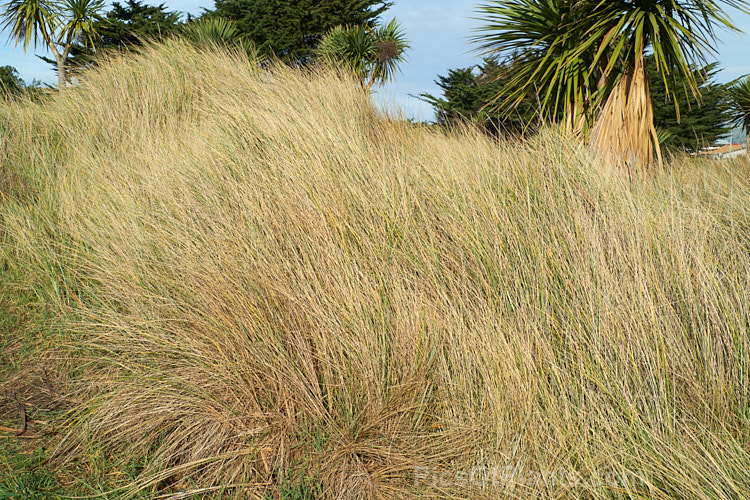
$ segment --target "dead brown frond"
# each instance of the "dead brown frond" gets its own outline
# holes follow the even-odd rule
[[[646,71],[641,57],[636,64],[619,79],[599,114],[592,130],[590,141],[592,148],[600,154],[602,161],[619,169],[630,171],[634,169],[639,170],[654,164],[656,153],[656,165],[663,165],[659,143],[653,123],[653,110]]]

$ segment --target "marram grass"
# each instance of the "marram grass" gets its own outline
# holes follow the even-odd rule
[[[500,144],[469,131],[449,135],[377,116],[357,84],[331,71],[259,70],[235,54],[199,51],[174,41],[127,58],[115,58],[84,77],[80,86],[43,104],[18,103],[2,107],[2,253],[6,268],[51,309],[72,363],[68,413],[57,420],[52,466],[90,463],[95,450],[106,450],[110,467],[101,477],[118,478],[118,463],[139,460],[128,481],[108,481],[117,496],[300,498],[738,498],[750,496],[750,163],[680,163],[631,182],[603,168],[582,149],[546,132],[525,144]],[[11,374],[3,384],[6,389],[19,380]]]

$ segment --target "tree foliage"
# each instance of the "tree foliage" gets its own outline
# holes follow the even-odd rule
[[[652,52],[658,73],[668,94],[681,90],[690,91],[699,100],[699,85],[692,68],[704,66],[706,54],[713,53],[717,27],[738,30],[722,7],[735,7],[747,12],[750,4],[745,0],[497,0],[479,7],[486,24],[475,39],[486,53],[497,55],[517,53],[520,62],[507,94],[498,96],[502,109],[508,112],[525,95],[535,91],[540,98],[541,109],[548,116],[562,109],[564,129],[570,134],[588,139],[608,163],[631,167],[641,167],[661,158],[654,123],[649,77],[645,64],[645,55]]]
[[[438,97],[428,94],[422,94],[422,98],[434,107],[437,123],[448,126],[463,122],[475,123],[490,134],[520,134],[539,123],[540,97],[534,92],[527,93],[509,115],[492,104],[497,96],[510,94],[509,86],[513,85],[514,59],[499,60],[487,57],[483,63],[474,67],[449,70],[447,76],[439,76],[436,82],[442,91],[442,96]],[[661,77],[655,67],[656,62],[651,55],[645,60],[652,95],[654,124],[664,140],[663,145],[671,149],[682,149],[694,151],[708,145],[727,132],[730,119],[727,85],[718,84],[713,81],[718,69],[717,64],[711,64],[695,71],[701,97],[699,102],[691,91],[680,90],[688,84],[678,78],[675,82],[678,90],[668,94]],[[559,114],[554,119],[559,122],[563,117]]]
[[[324,35],[337,26],[372,26],[377,18],[392,4],[384,0],[291,0],[215,0],[215,8],[207,16],[221,17],[235,21],[239,30],[255,43],[261,53],[277,56],[283,60],[294,63],[305,63],[310,60],[316,47]]]
[[[25,83],[20,77],[16,68],[8,65],[0,67],[0,95],[4,96],[7,95],[16,95],[22,92],[25,87]]]
[[[236,22],[227,19],[215,17],[209,17],[192,21],[186,24],[182,32],[184,36],[198,46],[216,46],[240,49],[245,52],[250,60],[261,64],[265,62],[265,57],[259,53],[253,42],[240,32],[237,27]]]
[[[582,134],[593,122],[593,111],[596,107],[601,70],[593,65],[594,53],[587,45],[586,35],[591,23],[587,19],[591,6],[589,1],[557,0],[499,0],[478,7],[486,25],[479,29],[481,34],[474,38],[483,52],[494,57],[513,57],[515,61],[513,75],[503,87],[504,92],[493,99],[499,105],[498,109],[507,115],[511,114],[517,106],[531,95],[537,96],[539,103],[539,112],[544,119],[553,121],[560,116],[565,116],[565,128],[569,133]]]
[[[750,154],[750,75],[734,82],[729,88],[731,112],[734,124],[741,126],[747,135],[747,153]]]
[[[730,130],[729,123],[731,119],[729,111],[728,85],[715,83],[715,77],[719,70],[717,62],[699,69],[693,68],[700,97],[699,101],[693,92],[684,90],[689,84],[680,75],[675,78],[675,91],[668,93],[663,81],[656,68],[656,62],[654,56],[647,56],[646,61],[646,68],[649,78],[653,107],[654,126],[662,138],[662,146],[673,150],[678,149],[694,152],[711,145],[720,137]]]
[[[144,40],[157,40],[176,33],[181,29],[180,12],[168,11],[164,3],[155,6],[146,4],[139,0],[127,0],[124,4],[117,2],[113,3],[110,10],[100,19],[94,22],[94,29],[99,33],[94,47],[76,44],[72,47],[69,59],[69,67],[75,72],[95,62],[95,53],[109,50],[128,49],[142,45]],[[45,59],[50,63],[55,64],[53,60]]]
[[[316,50],[316,54],[324,58],[341,64],[350,69],[359,80],[363,88],[369,91],[375,83],[382,84],[393,79],[399,64],[405,60],[404,53],[410,47],[402,29],[395,19],[382,26],[337,26],[324,36]]]
[[[98,34],[95,23],[101,18],[99,14],[104,5],[104,0],[12,0],[4,4],[2,28],[10,31],[10,38],[15,41],[16,45],[21,44],[26,51],[33,41],[35,48],[40,39],[53,56],[58,70],[58,90],[63,90],[67,84],[67,68],[70,52],[75,43],[90,47]]]
[[[179,30],[181,25],[179,12],[167,10],[165,4],[153,5],[148,5],[139,0],[127,0],[124,5],[118,2],[114,2],[99,26],[100,30],[100,38],[98,46],[102,48],[111,48],[116,47],[123,48],[140,45],[144,39],[160,39],[175,33]]]
[[[478,126],[486,132],[493,135],[500,134],[520,135],[531,125],[536,122],[537,103],[532,96],[527,95],[514,107],[512,113],[502,113],[492,104],[496,97],[505,92],[513,77],[511,60],[500,61],[495,58],[485,58],[482,64],[467,68],[449,69],[447,76],[439,76],[435,82],[442,91],[442,98],[425,93],[419,96],[434,107],[437,124],[450,127],[463,123],[471,123]]]

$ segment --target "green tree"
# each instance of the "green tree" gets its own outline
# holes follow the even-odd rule
[[[479,29],[480,35],[473,37],[483,52],[494,57],[511,57],[515,60],[513,76],[493,100],[500,112],[509,115],[525,100],[532,96],[539,102],[539,113],[544,120],[555,121],[562,117],[561,123],[566,133],[575,136],[584,136],[593,122],[593,112],[596,108],[600,75],[598,68],[593,67],[594,51],[584,43],[589,24],[585,19],[591,7],[586,0],[498,0],[479,7],[480,13],[487,24]]]
[[[370,26],[392,3],[384,0],[215,0],[215,9],[205,14],[210,17],[221,17],[235,21],[240,32],[246,35],[258,48],[261,53],[268,55],[274,55],[288,62],[299,64],[308,62],[313,55],[314,50],[323,36],[337,26]]]
[[[526,96],[513,110],[513,114],[503,114],[490,104],[495,97],[503,93],[513,77],[512,60],[499,61],[494,58],[485,58],[482,64],[467,68],[453,69],[449,70],[447,76],[439,76],[435,82],[442,91],[442,97],[436,97],[430,94],[420,94],[421,99],[433,106],[438,124],[449,127],[462,123],[473,123],[488,133],[494,135],[500,134],[521,135],[536,120],[537,104],[532,96]]]
[[[749,4],[744,0],[726,0],[722,2],[711,0],[652,0],[644,1],[617,0],[606,2],[595,10],[589,35],[602,41],[597,56],[608,51],[601,60],[605,68],[603,74],[616,84],[608,97],[593,132],[593,145],[609,163],[631,166],[641,166],[653,163],[655,151],[658,163],[662,162],[658,139],[653,120],[653,105],[645,59],[647,50],[651,52],[668,94],[675,93],[681,88],[691,92],[699,103],[702,98],[694,68],[704,66],[707,54],[714,53],[717,26],[739,31],[722,8],[720,3],[748,11]]]
[[[60,1],[42,0],[12,0],[4,5],[3,15],[4,19],[3,28],[10,30],[10,38],[23,45],[25,51],[33,41],[35,48],[39,38],[53,55],[56,63],[58,75],[58,88],[61,92],[67,85],[66,71],[69,53],[75,42],[91,46],[97,34],[94,24],[100,17],[99,13],[104,4],[104,0],[64,0]]]
[[[96,47],[105,49],[116,48],[127,48],[141,45],[144,40],[158,40],[176,33],[181,29],[180,13],[175,11],[168,11],[164,3],[155,6],[146,4],[139,0],[128,0],[123,4],[114,1],[111,8],[97,25],[100,35],[100,41]]]
[[[321,57],[341,64],[350,69],[360,82],[363,88],[369,92],[375,83],[382,84],[393,79],[399,63],[404,62],[404,53],[409,47],[402,29],[395,19],[383,26],[354,26],[350,27],[340,26],[334,28],[322,38],[316,52]]]
[[[745,0],[533,0],[497,0],[479,8],[488,24],[479,30],[483,33],[477,39],[485,51],[495,54],[518,52],[521,63],[508,95],[501,100],[504,110],[516,103],[522,96],[538,89],[542,110],[563,108],[565,129],[588,138],[593,146],[608,163],[626,166],[644,166],[654,162],[654,152],[660,164],[661,156],[653,120],[653,108],[645,58],[647,51],[653,53],[657,69],[669,94],[677,90],[677,80],[681,79],[686,89],[700,99],[699,85],[691,68],[704,66],[706,54],[713,52],[717,26],[738,30],[720,4],[747,11],[750,4]],[[594,123],[589,135],[587,126]]]
[[[0,94],[5,95],[16,95],[22,92],[26,85],[20,77],[16,68],[8,65],[0,67]]]
[[[649,76],[649,85],[652,97],[654,126],[658,133],[664,137],[660,144],[668,149],[694,152],[711,145],[730,130],[729,123],[731,119],[727,85],[715,83],[715,77],[719,70],[717,62],[710,64],[700,69],[694,69],[701,99],[699,101],[692,92],[683,90],[688,85],[681,76],[676,78],[676,91],[669,93],[658,73],[654,56],[646,56],[646,71]]]
[[[180,20],[181,13],[167,10],[164,3],[157,6],[145,4],[139,0],[128,0],[124,4],[116,1],[102,18],[95,20],[93,26],[98,35],[96,47],[78,44],[72,46],[69,59],[69,70],[77,71],[94,63],[96,53],[107,50],[126,50],[136,47],[141,46],[144,40],[158,40],[179,32],[183,25]],[[52,64],[56,64],[53,60],[42,58]]]
[[[499,61],[488,57],[479,65],[469,68],[449,70],[447,76],[439,76],[436,82],[442,91],[442,97],[436,97],[429,94],[421,94],[422,99],[434,107],[438,124],[448,126],[462,122],[474,123],[492,134],[519,134],[538,122],[538,98],[536,94],[528,94],[513,110],[513,114],[503,114],[490,104],[496,96],[507,94],[515,72],[513,59]],[[680,89],[687,84],[681,79],[676,80],[678,90],[669,95],[657,70],[653,56],[647,56],[646,63],[653,103],[654,126],[664,139],[662,144],[671,149],[684,149],[695,151],[706,145],[710,145],[729,130],[727,125],[730,120],[726,85],[714,83],[714,78],[718,70],[717,63],[711,64],[698,71],[699,90],[702,98],[700,103],[691,92]],[[559,114],[554,120],[561,123],[563,117]]]
[[[750,156],[750,75],[734,82],[729,88],[731,111],[733,118],[733,123],[742,127],[747,135],[747,143],[746,152]]]

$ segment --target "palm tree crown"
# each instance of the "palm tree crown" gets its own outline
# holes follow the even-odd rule
[[[750,76],[747,76],[733,83],[729,90],[731,97],[731,107],[734,118],[734,124],[742,127],[747,135],[747,145],[746,152],[750,156]]]
[[[58,71],[59,89],[63,90],[67,84],[66,63],[73,43],[80,43],[89,46],[93,45],[96,34],[95,21],[102,19],[99,13],[104,8],[104,0],[12,0],[2,5],[2,29],[10,31],[10,39],[23,46],[25,52],[32,42],[35,48],[40,39],[53,55],[57,63]]]
[[[589,140],[609,163],[643,166],[654,162],[654,151],[660,163],[661,157],[653,122],[651,98],[644,62],[646,52],[651,52],[669,94],[677,90],[677,80],[685,82],[686,89],[699,96],[697,79],[691,67],[705,67],[706,55],[714,52],[717,27],[738,31],[722,7],[727,5],[750,13],[748,0],[531,0],[495,0],[479,8],[487,24],[476,38],[485,54],[515,54],[519,62],[517,76],[504,96],[498,96],[499,107],[508,110],[530,91],[539,95],[540,110],[543,114],[556,116],[559,107],[564,109],[566,130]],[[592,122],[591,134],[587,133]]]
[[[376,27],[360,26],[347,27],[341,26],[332,29],[321,41],[317,49],[318,55],[323,58],[340,63],[349,68],[357,77],[364,88],[369,91],[375,83],[381,84],[393,79],[399,64],[405,60],[404,53],[409,47],[402,29],[395,19],[385,25]]]
[[[226,47],[239,49],[246,53],[250,61],[260,64],[264,64],[268,59],[258,51],[256,45],[244,34],[239,29],[236,22],[229,19],[218,17],[209,17],[189,22],[182,30],[184,36],[198,46],[208,46],[215,45]]]
[[[597,76],[592,69],[592,52],[582,45],[586,24],[580,21],[585,14],[582,3],[563,0],[507,0],[493,2],[479,8],[487,25],[479,29],[481,34],[473,38],[483,52],[494,56],[505,55],[512,61],[515,76],[511,80],[502,94],[496,96],[495,101],[500,110],[509,113],[530,94],[535,94],[539,104],[539,112],[544,119],[552,120],[564,113],[566,130],[575,134],[582,132],[591,120],[590,105],[596,96]]]

